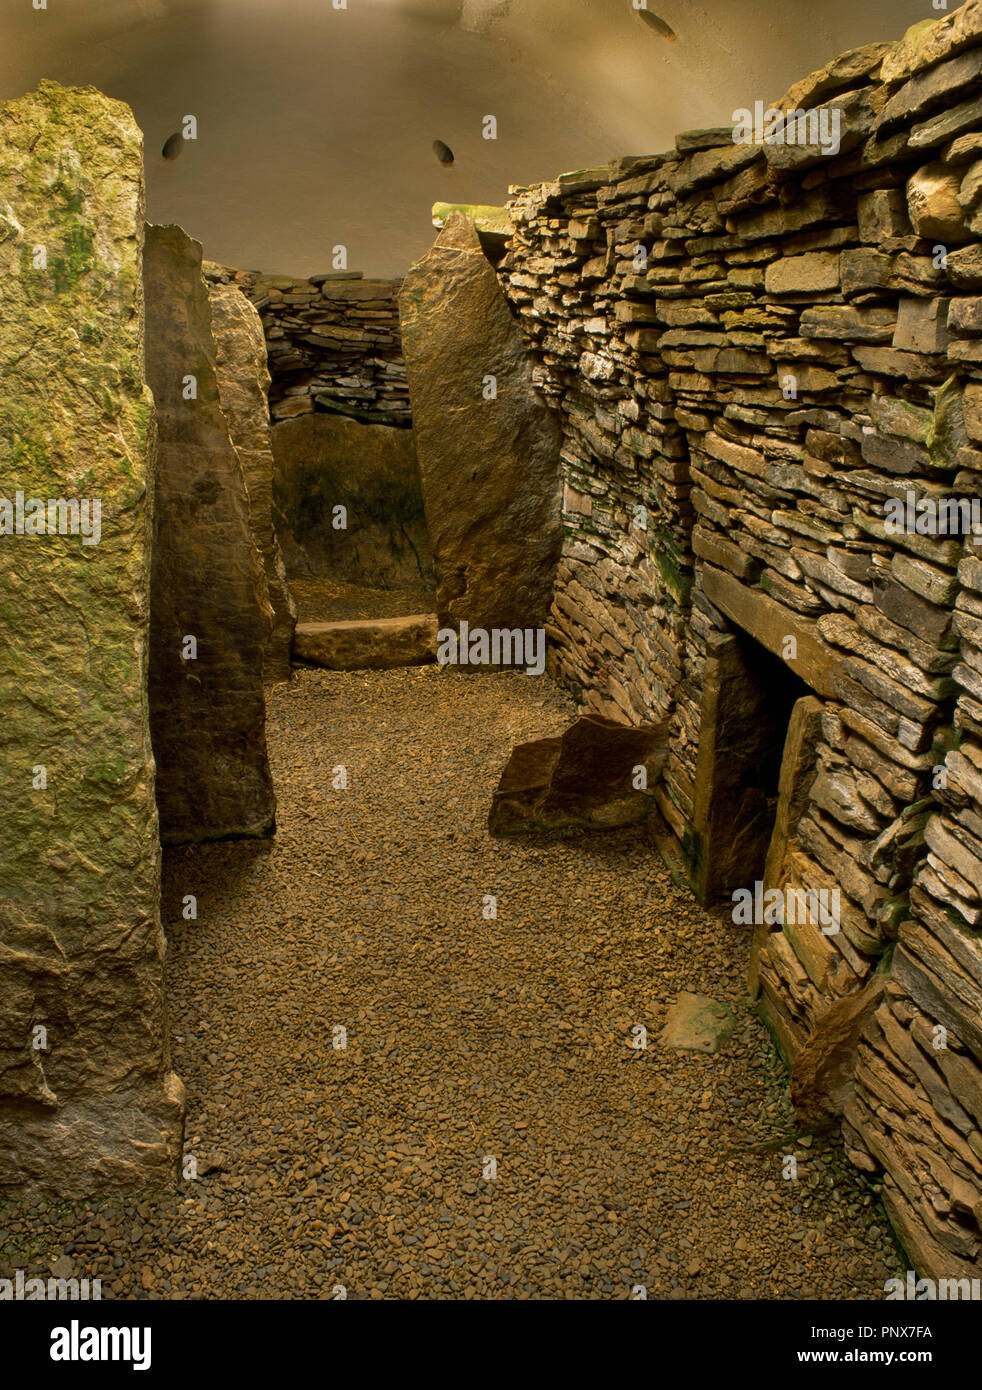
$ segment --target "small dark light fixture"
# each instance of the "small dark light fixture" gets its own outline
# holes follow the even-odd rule
[[[434,154],[440,163],[448,166],[454,162],[454,155],[450,147],[440,140],[434,140],[432,146]]]
[[[677,42],[677,35],[668,23],[647,9],[643,8],[636,11],[642,20],[659,35],[673,42]]]

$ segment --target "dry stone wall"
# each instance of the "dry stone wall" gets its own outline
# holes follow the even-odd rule
[[[224,268],[228,279],[244,290],[262,316],[271,376],[270,407],[274,422],[321,410],[350,417],[364,423],[409,426],[411,414],[399,333],[398,296],[402,282],[364,279],[360,272],[333,272],[302,279]]]
[[[949,16],[917,26],[898,44],[868,44],[808,76],[769,109],[748,100],[748,114],[769,126],[684,132],[674,149],[511,191],[512,234],[498,272],[534,355],[536,385],[563,422],[564,542],[549,630],[555,673],[579,691],[585,708],[636,724],[668,718],[672,745],[657,799],[702,897],[733,884],[713,874],[727,828],[708,809],[742,755],[744,780],[754,777],[749,727],[762,707],[744,697],[749,637],[802,681],[769,811],[778,828],[759,871],[771,887],[840,893],[839,930],[825,933],[820,920],[757,922],[751,976],[763,1013],[790,1061],[805,1055],[810,1076],[849,1074],[827,1094],[854,1162],[884,1175],[885,1198],[894,1223],[922,1271],[947,1276],[977,1268],[982,1234],[982,767],[982,563],[964,516],[945,522],[944,502],[969,505],[982,494],[982,2],[971,0]]]

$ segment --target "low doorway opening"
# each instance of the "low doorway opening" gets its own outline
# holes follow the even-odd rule
[[[788,664],[739,628],[721,642],[705,670],[694,810],[694,832],[690,863],[693,888],[703,905],[727,899],[735,888],[752,886],[763,874],[776,814],[781,766],[792,711],[797,701],[813,692]]]

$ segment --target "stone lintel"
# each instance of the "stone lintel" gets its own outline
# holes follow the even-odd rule
[[[737,578],[706,564],[700,573],[703,592],[728,618],[774,654],[784,659],[784,646],[787,636],[795,637],[798,654],[791,667],[814,691],[830,699],[835,696],[833,681],[836,659],[832,651],[819,635],[816,624],[789,609],[762,591],[740,583]]]

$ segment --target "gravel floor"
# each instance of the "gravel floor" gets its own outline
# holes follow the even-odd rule
[[[872,1189],[843,1162],[836,1142],[796,1137],[780,1062],[745,998],[746,934],[725,916],[703,912],[674,883],[638,830],[534,844],[490,841],[484,826],[491,792],[512,744],[558,731],[572,714],[569,702],[544,676],[463,673],[432,667],[375,674],[304,671],[273,693],[268,740],[280,804],[275,843],[211,845],[168,854],[164,890],[175,1067],[188,1087],[187,1149],[199,1173],[181,1192],[130,1203],[0,1205],[0,1267],[47,1274],[54,1259],[104,1283],[104,1297],[331,1298],[341,1285],[349,1298],[630,1298],[639,1284],[654,1298],[883,1298],[883,1280],[903,1267]],[[739,1016],[736,1031],[716,1057],[664,1050],[657,1031],[681,989],[729,1000]],[[183,894],[198,896],[199,920],[180,920]],[[630,1027],[647,1027],[648,1048],[632,1049]],[[781,1176],[786,1154],[798,1156],[797,1181]],[[332,788],[333,768],[347,767],[348,789]],[[497,897],[497,919],[483,917],[484,895]]]

